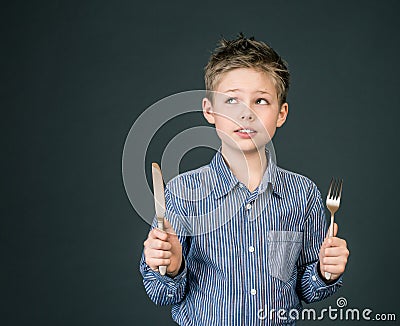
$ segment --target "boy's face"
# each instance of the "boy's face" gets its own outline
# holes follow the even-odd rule
[[[264,72],[249,68],[237,68],[222,75],[215,91],[213,103],[207,98],[203,99],[203,113],[208,122],[215,125],[217,133],[222,142],[222,148],[230,147],[231,149],[243,151],[243,153],[262,150],[275,134],[276,128],[282,126],[286,119],[288,112],[288,103],[281,104],[280,106],[275,86],[271,78]]]

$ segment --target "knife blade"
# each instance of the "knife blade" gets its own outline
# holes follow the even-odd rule
[[[155,210],[157,218],[157,226],[160,230],[164,230],[164,220],[166,208],[165,203],[164,184],[161,170],[158,164],[153,162],[152,164],[152,168],[153,190],[154,194]],[[166,275],[166,266],[159,266],[159,271],[161,275]]]

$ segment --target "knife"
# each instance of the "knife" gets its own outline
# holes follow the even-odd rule
[[[155,210],[157,218],[157,225],[160,230],[164,230],[164,219],[166,208],[165,203],[164,184],[161,169],[157,163],[152,163],[152,169],[153,187],[155,207]],[[161,275],[166,275],[166,266],[159,266],[159,271]]]

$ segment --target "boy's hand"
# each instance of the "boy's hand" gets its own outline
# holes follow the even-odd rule
[[[330,238],[327,236],[324,241],[320,249],[319,257],[320,267],[320,273],[325,281],[325,272],[331,273],[331,280],[337,280],[344,271],[346,266],[349,254],[349,251],[345,240],[336,237],[338,227],[336,223],[334,223],[334,236]],[[329,235],[329,229],[328,232]]]
[[[167,272],[168,276],[173,277],[177,275],[182,265],[182,246],[174,230],[168,220],[164,218],[164,232],[157,228],[152,229],[149,233],[148,237],[144,243],[144,252],[146,264],[153,270],[158,271],[158,266],[167,266]]]

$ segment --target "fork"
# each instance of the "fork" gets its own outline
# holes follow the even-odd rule
[[[331,219],[329,231],[329,237],[333,237],[334,221],[334,215],[337,211],[339,209],[342,189],[343,183],[343,179],[339,180],[334,180],[336,179],[332,178],[329,189],[326,201],[326,205],[331,214]],[[327,272],[325,272],[325,278],[328,280],[332,279],[331,278],[331,273]]]

